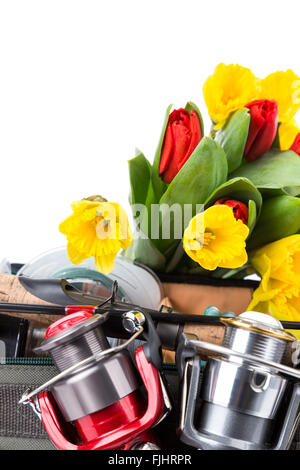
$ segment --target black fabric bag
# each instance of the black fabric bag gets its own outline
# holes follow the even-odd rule
[[[18,402],[25,390],[32,390],[57,374],[57,370],[50,358],[27,358],[11,359],[7,358],[6,362],[0,365],[0,450],[55,450],[54,446],[48,437],[40,421],[29,406],[19,405]],[[166,419],[155,428],[162,449],[182,450],[189,449],[180,442],[176,433],[179,421],[179,386],[178,375],[175,366],[166,365],[163,374],[167,384],[170,396],[174,406],[172,411]],[[300,449],[300,428],[298,428],[293,441],[292,449],[296,450]]]

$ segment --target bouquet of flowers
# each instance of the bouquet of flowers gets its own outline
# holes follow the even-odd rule
[[[74,203],[72,215],[59,227],[68,238],[68,251],[71,261],[78,263],[90,256],[94,256],[99,270],[106,273],[112,269],[115,256],[121,248],[125,257],[142,263],[157,271],[190,273],[222,278],[241,277],[256,271],[263,279],[249,307],[281,318],[300,320],[300,131],[294,118],[300,107],[300,78],[291,70],[273,73],[261,80],[248,69],[240,66],[219,64],[204,84],[203,90],[208,112],[212,120],[209,136],[205,136],[203,120],[199,108],[189,101],[184,108],[173,110],[168,107],[153,164],[140,151],[129,163],[130,199],[135,225],[134,237],[131,232],[125,212],[118,204],[109,202],[97,195]]]

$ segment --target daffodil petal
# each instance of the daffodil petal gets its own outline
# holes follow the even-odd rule
[[[94,257],[96,266],[98,270],[106,274],[113,270],[115,257],[121,248],[125,249],[132,243],[133,239],[132,233],[129,225],[126,213],[122,207],[116,203],[112,203],[95,200],[84,200],[80,201],[76,201],[72,204],[73,214],[59,225],[59,230],[68,238],[67,250],[70,261],[75,264],[79,264],[89,257]]]
[[[294,117],[300,108],[300,77],[295,74],[291,69],[286,71],[281,71],[270,74],[265,79],[261,80],[260,87],[261,85],[261,98],[270,100],[274,100],[278,103],[279,109],[279,122],[290,122]]]
[[[269,244],[261,248],[254,253],[251,258],[251,262],[253,266],[262,277],[261,283],[254,293],[252,300],[248,308],[249,310],[256,309],[261,312],[268,313],[281,320],[294,321],[300,321],[300,235],[294,235]]]
[[[231,113],[242,108],[251,101],[259,97],[260,89],[260,82],[249,69],[238,65],[226,65],[221,63],[216,68],[213,75],[208,78],[205,83],[203,89],[204,98],[211,118],[216,124],[215,129],[219,129],[224,125]]]
[[[183,244],[186,253],[204,269],[212,271],[219,267],[234,269],[242,266],[246,263],[248,258],[245,241],[249,233],[248,227],[240,220],[235,219],[232,209],[225,205],[216,205],[209,208],[202,213],[197,214],[190,222],[184,233]]]
[[[297,136],[300,132],[300,129],[297,124],[295,120],[293,119],[292,121],[288,122],[284,122],[280,125],[279,130],[280,148],[284,151],[289,150],[293,144]]]

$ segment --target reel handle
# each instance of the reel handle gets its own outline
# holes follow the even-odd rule
[[[199,442],[199,434],[194,425],[194,419],[196,403],[198,392],[201,367],[201,361],[199,356],[195,355],[194,357],[186,362],[183,375],[183,380],[181,402],[181,409],[180,426],[178,432],[180,436],[180,440],[191,447],[198,448]],[[188,368],[191,367],[191,372],[190,381],[188,381]]]
[[[300,383],[295,383],[290,401],[282,427],[279,437],[275,446],[270,450],[285,450],[289,449],[291,442],[296,431],[299,423],[300,417],[300,412],[299,408],[300,402]]]

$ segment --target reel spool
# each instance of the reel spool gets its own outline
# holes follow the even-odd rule
[[[42,421],[46,431],[56,447],[63,450],[92,450],[144,448],[146,444],[157,448],[151,429],[164,417],[170,405],[160,373],[161,363],[161,353],[160,342],[151,319],[141,312],[128,312],[123,315],[123,327],[133,334],[127,342],[111,349],[101,327],[109,314],[93,315],[87,311],[82,311],[80,306],[77,312],[73,313],[55,322],[47,330],[44,342],[34,352],[39,353],[49,352],[59,371],[58,375],[31,393],[26,393],[19,402],[30,404]],[[135,350],[136,368],[126,347],[142,334],[146,343]],[[146,401],[140,389],[143,384],[148,396]]]
[[[182,396],[180,430],[179,428],[180,439],[187,444],[199,449],[279,450],[288,448],[300,418],[298,412],[300,401],[300,371],[291,367],[292,346],[296,339],[284,330],[279,321],[268,315],[257,312],[246,312],[237,318],[220,318],[225,327],[225,332],[222,346],[202,342],[183,334],[177,353],[177,361],[182,380]],[[202,382],[200,377],[201,358],[207,361],[203,373]]]

